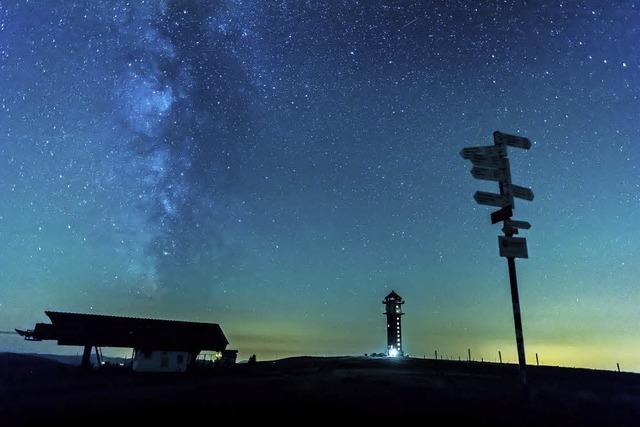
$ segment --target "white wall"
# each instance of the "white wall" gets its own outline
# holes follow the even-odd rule
[[[185,372],[188,364],[189,358],[190,357],[188,352],[167,351],[150,351],[146,352],[141,350],[136,349],[133,361],[133,370],[140,372]]]

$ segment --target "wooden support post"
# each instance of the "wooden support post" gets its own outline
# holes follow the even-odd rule
[[[528,398],[528,389],[526,369],[526,361],[522,325],[516,274],[515,261],[514,257],[507,257],[511,291],[514,322],[516,337],[516,341],[518,353],[518,360],[522,386],[524,391],[525,397]]]
[[[81,366],[84,369],[90,369],[91,367],[91,363],[90,359],[91,355],[92,347],[91,345],[85,345],[84,347],[82,359]]]
[[[102,363],[102,357],[98,346],[93,347],[95,348],[96,357],[98,368],[101,367]]]

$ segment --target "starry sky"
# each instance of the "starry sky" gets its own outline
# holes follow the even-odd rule
[[[639,291],[640,219],[640,3],[633,1],[302,1],[298,0],[108,1],[0,0],[0,329],[27,328],[45,319],[45,309],[219,322],[241,359],[254,353],[261,359],[299,355],[343,355],[385,351],[382,298],[393,288],[406,300],[403,324],[404,351],[416,356],[464,356],[470,347],[475,358],[517,360],[506,261],[498,256],[499,226],[489,224],[490,208],[477,205],[472,197],[475,190],[496,191],[495,183],[475,181],[458,153],[465,146],[491,144],[494,129],[530,137],[532,150],[509,149],[514,183],[534,188],[534,202],[516,202],[515,218],[533,223],[526,235],[530,259],[517,261],[528,361],[564,365],[640,371]],[[78,352],[49,343],[26,343],[14,335],[0,334],[0,351]]]

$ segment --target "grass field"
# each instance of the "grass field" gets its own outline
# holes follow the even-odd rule
[[[287,423],[304,424],[319,420],[327,422],[346,420],[355,416],[367,421],[384,420],[390,422],[416,418],[428,425],[446,426],[451,425],[541,425],[640,426],[640,374],[552,367],[529,367],[530,393],[528,400],[522,396],[516,365],[419,359],[372,359],[353,357],[331,358],[302,357],[181,374],[143,374],[117,370],[82,372],[76,367],[31,355],[0,354],[0,414],[3,426],[48,423],[81,424],[121,424],[133,418],[144,417],[148,422],[162,424],[196,419],[209,424],[225,419],[237,421],[255,416]]]

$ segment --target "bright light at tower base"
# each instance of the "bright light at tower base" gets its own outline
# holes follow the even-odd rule
[[[397,350],[393,347],[389,349],[388,354],[389,357],[397,357],[398,355],[398,350]]]

